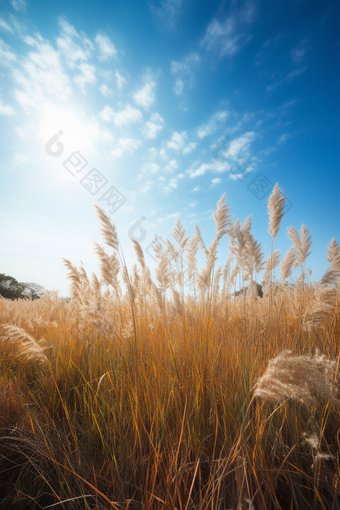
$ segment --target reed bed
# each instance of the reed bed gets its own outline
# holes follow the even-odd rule
[[[105,246],[94,245],[99,259],[99,275],[88,276],[85,269],[64,261],[69,273],[72,299],[68,304],[53,291],[34,301],[0,299],[0,508],[20,508],[190,510],[339,509],[340,427],[339,371],[340,349],[339,297],[340,249],[334,238],[326,251],[329,268],[318,283],[313,282],[306,264],[313,240],[306,226],[287,229],[293,245],[282,260],[274,242],[283,218],[285,197],[277,184],[268,202],[269,233],[272,238],[272,254],[266,261],[260,245],[251,234],[251,218],[233,222],[223,195],[214,214],[216,237],[207,248],[196,225],[194,235],[188,238],[183,225],[177,220],[165,250],[155,237],[154,250],[158,263],[153,278],[140,245],[133,240],[137,261],[131,271],[126,267],[115,224],[96,206]],[[229,236],[229,257],[224,266],[216,267],[219,243],[224,236]],[[197,250],[203,250],[207,261],[202,269],[197,268]],[[264,286],[259,292],[259,275]]]

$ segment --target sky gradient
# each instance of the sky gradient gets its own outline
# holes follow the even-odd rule
[[[217,1],[199,0],[50,2],[14,0],[0,3],[0,237],[0,271],[25,282],[34,281],[49,289],[59,289],[64,296],[68,294],[67,272],[60,258],[67,258],[77,265],[82,261],[89,273],[98,269],[92,243],[101,241],[93,204],[103,206],[116,224],[128,267],[135,261],[129,234],[139,237],[148,265],[154,265],[148,249],[155,235],[168,236],[177,216],[185,225],[188,235],[192,235],[197,222],[207,245],[213,241],[215,231],[212,214],[220,197],[225,193],[235,221],[252,215],[254,237],[262,243],[264,254],[270,255],[271,239],[269,235],[266,202],[273,185],[278,182],[290,200],[275,243],[283,258],[291,243],[286,230],[290,225],[299,230],[304,222],[312,233],[313,245],[307,265],[312,271],[312,279],[317,281],[327,267],[325,251],[333,236],[340,242],[339,209],[340,185],[339,170],[339,57],[340,43],[338,2],[294,1]],[[228,238],[219,247],[219,264],[228,259]],[[110,203],[105,199],[119,197],[122,205],[111,213]],[[78,168],[75,159],[65,162],[73,152],[78,152]],[[57,151],[56,138],[60,145],[60,156]]]

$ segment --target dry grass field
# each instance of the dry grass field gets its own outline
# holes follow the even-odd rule
[[[71,301],[67,303],[52,291],[36,301],[0,299],[0,508],[5,509],[78,509],[217,510],[340,509],[340,417],[339,380],[340,326],[339,303],[340,248],[334,238],[326,250],[329,268],[318,283],[313,282],[306,262],[311,248],[311,236],[304,224],[299,231],[287,229],[293,246],[283,258],[274,245],[283,215],[285,197],[277,184],[268,202],[269,234],[272,238],[272,252],[267,261],[251,232],[251,217],[243,223],[233,222],[223,195],[214,214],[216,238],[207,248],[197,227],[189,239],[179,221],[175,223],[166,251],[155,239],[154,250],[158,264],[153,278],[140,245],[133,240],[137,263],[132,269],[125,266],[114,223],[97,206],[105,247],[94,246],[101,266],[97,277],[65,260],[71,283]],[[217,268],[217,249],[223,236],[229,236],[229,259]],[[198,249],[204,251],[207,265],[199,270],[196,266]],[[260,273],[264,283],[262,298],[256,289]]]

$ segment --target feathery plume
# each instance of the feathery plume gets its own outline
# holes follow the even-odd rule
[[[280,254],[278,249],[267,259],[265,271],[263,275],[263,279],[266,284],[270,279],[273,270],[278,266],[279,262]]]
[[[225,192],[220,199],[217,204],[217,210],[213,214],[215,223],[216,231],[216,237],[218,241],[226,234],[231,223],[231,216],[229,213],[229,206],[224,203],[226,195]]]
[[[340,247],[335,239],[336,238],[333,238],[330,243],[327,249],[326,253],[327,257],[326,259],[330,264],[331,269],[336,269],[340,270]]]
[[[284,208],[285,202],[287,197],[283,195],[283,190],[279,187],[278,183],[276,183],[270,196],[267,204],[269,215],[269,224],[270,226],[268,231],[272,238],[275,238],[280,228],[280,223],[284,215]]]
[[[117,231],[115,224],[111,222],[109,218],[103,209],[97,205],[94,206],[102,225],[101,232],[104,238],[106,244],[117,251],[119,247]]]
[[[304,267],[307,257],[310,255],[311,251],[309,251],[312,243],[310,231],[307,230],[307,227],[303,224],[300,230],[300,237],[294,227],[288,227],[288,236],[290,237],[294,244],[296,252],[296,257],[294,265],[294,269],[299,266]]]
[[[325,355],[319,355],[317,351],[315,357],[303,356],[294,356],[291,351],[284,350],[277,357],[269,361],[268,366],[264,374],[257,382],[254,396],[270,400],[276,402],[284,402],[286,399],[291,398],[307,405],[315,404],[319,403],[313,394],[318,392],[320,398],[339,405],[340,401],[336,396],[338,389],[339,381],[332,376],[336,373],[337,361],[326,359]]]
[[[138,261],[141,266],[145,271],[146,267],[143,251],[140,245],[135,239],[131,238],[135,252],[137,256]]]
[[[13,325],[5,325],[1,327],[4,331],[4,334],[1,334],[2,340],[8,340],[12,343],[19,344],[18,355],[24,356],[24,357],[42,362],[49,362],[43,351],[47,347],[43,348],[38,343],[45,339],[42,338],[39,342],[25,331],[23,329]]]
[[[291,276],[292,270],[296,255],[294,246],[291,246],[280,265],[280,271],[281,281],[283,282],[289,278]]]

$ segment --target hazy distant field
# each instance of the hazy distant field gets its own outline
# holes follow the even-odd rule
[[[72,299],[68,304],[55,293],[47,293],[38,301],[0,299],[1,344],[0,359],[0,508],[7,509],[35,508],[92,509],[257,509],[339,509],[340,458],[339,367],[340,339],[339,302],[340,249],[334,238],[325,249],[330,268],[318,283],[313,282],[307,265],[312,239],[304,224],[299,233],[292,227],[287,230],[293,246],[284,257],[274,245],[277,232],[283,225],[283,192],[276,186],[269,200],[269,233],[272,238],[272,255],[267,261],[251,232],[251,218],[233,223],[223,195],[214,214],[216,238],[208,248],[204,243],[198,226],[190,239],[178,219],[165,248],[155,240],[154,255],[158,262],[154,278],[146,264],[141,246],[133,240],[138,264],[127,269],[118,243],[116,228],[103,211],[97,207],[106,249],[95,245],[101,268],[98,275],[87,275],[86,270],[67,261]],[[229,258],[219,267],[218,246],[223,236],[229,236]],[[206,266],[197,269],[197,250],[205,251]],[[259,296],[257,284],[263,282],[263,295]]]

